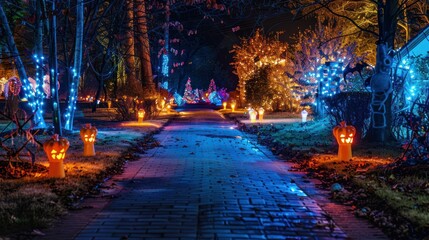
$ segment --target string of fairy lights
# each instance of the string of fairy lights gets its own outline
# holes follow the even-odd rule
[[[341,58],[334,61],[326,62],[317,66],[314,71],[310,72],[304,74],[304,81],[300,85],[307,85],[300,91],[295,91],[291,94],[285,94],[285,96],[294,98],[294,101],[301,101],[301,103],[308,98],[315,107],[318,103],[315,97],[316,92],[322,99],[337,94],[342,91],[341,84],[344,63],[347,59]],[[44,102],[45,94],[41,85],[44,81],[41,69],[45,58],[43,56],[33,55],[36,69],[35,80],[35,84],[32,85],[28,79],[23,79],[23,89],[29,105],[35,114],[35,120],[41,128],[46,126],[43,116],[44,112]],[[411,68],[412,60],[408,59],[403,59],[397,64],[397,68],[401,70],[402,77],[408,79],[404,85],[404,93],[407,104],[411,104],[419,95],[419,88],[414,80],[416,76],[415,71]],[[72,81],[69,91],[69,99],[63,116],[65,120],[65,127],[70,126],[73,119],[73,113],[76,109],[76,105],[78,98],[78,90],[75,81]],[[163,55],[163,73],[168,67],[168,55]],[[74,68],[71,69],[73,80],[78,77]],[[55,93],[57,86],[51,86],[51,94]],[[244,82],[240,82],[240,89],[244,90]],[[265,61],[259,60],[258,63],[264,62],[268,63],[274,61]],[[284,68],[284,64],[275,63]],[[168,76],[168,70],[164,73]],[[242,94],[245,96],[245,90]],[[282,78],[278,78],[280,81]]]
[[[36,64],[35,63],[36,68],[35,81],[35,86],[33,87],[29,81],[28,78],[23,80],[23,88],[24,92],[32,111],[35,115],[34,116],[35,121],[38,127],[42,127],[42,128],[46,126],[43,116],[44,110],[44,93],[41,84],[43,85],[43,76],[40,76],[39,71],[41,67],[40,67],[44,60],[44,56],[33,55],[34,60]]]
[[[69,101],[64,115],[65,121],[65,125],[66,129],[71,130],[73,113],[76,109],[77,93],[78,95],[77,87],[74,80],[75,79],[78,77],[75,69],[73,68],[71,69],[72,73],[72,79],[73,79],[72,83],[70,87],[70,92]]]

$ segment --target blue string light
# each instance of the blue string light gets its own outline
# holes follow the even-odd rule
[[[34,112],[34,121],[36,126],[41,128],[45,128],[46,126],[43,115],[43,106],[44,92],[40,91],[40,83],[44,80],[40,78],[39,74],[40,68],[39,64],[43,64],[43,56],[39,57],[36,53],[33,57],[36,66],[35,83],[34,89],[29,79],[23,79],[23,86],[25,97],[28,101],[28,103],[31,108],[32,112]]]
[[[64,114],[65,122],[65,129],[70,130],[72,130],[72,121],[71,116],[72,118],[72,113],[76,108],[76,103],[77,95],[76,97],[77,91],[75,81],[76,78],[78,77],[75,69],[73,68],[71,69],[72,75],[73,77],[71,86],[70,87],[70,94],[69,98],[70,100]]]

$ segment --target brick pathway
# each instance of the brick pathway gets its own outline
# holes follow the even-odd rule
[[[183,114],[181,118],[169,125],[157,137],[163,146],[152,150],[139,161],[131,163],[124,174],[115,178],[122,191],[77,235],[74,239],[100,239],[105,240],[118,239],[334,239],[347,239],[346,234],[332,222],[326,219],[326,215],[316,202],[297,186],[291,175],[284,171],[284,166],[270,158],[229,122],[223,121],[216,112],[204,112]]]

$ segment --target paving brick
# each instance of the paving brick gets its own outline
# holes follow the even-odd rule
[[[317,198],[306,193],[318,193],[313,186],[307,185],[302,190],[299,183],[291,183],[291,179],[296,179],[295,173],[290,173],[284,163],[277,160],[264,148],[258,145],[248,136],[234,129],[230,122],[226,122],[215,112],[205,111],[195,115],[190,114],[191,119],[181,118],[171,123],[156,137],[161,143],[162,147],[150,150],[140,160],[129,163],[122,175],[114,177],[111,181],[117,185],[117,198],[96,202],[99,208],[88,214],[85,221],[81,221],[77,228],[83,229],[73,238],[78,239],[118,239],[123,236],[133,239],[289,239],[348,239],[347,234],[335,225],[334,231],[328,228],[317,228],[318,222],[328,222]],[[335,209],[328,202],[321,202],[329,208]]]

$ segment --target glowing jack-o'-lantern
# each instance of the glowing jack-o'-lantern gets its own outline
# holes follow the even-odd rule
[[[94,143],[95,142],[98,131],[96,128],[89,123],[86,123],[80,130],[80,135],[82,140],[84,144],[84,147],[83,156],[95,156],[95,152]]]
[[[352,153],[351,144],[353,143],[353,139],[356,133],[356,131],[355,127],[351,126],[347,126],[345,121],[342,121],[339,126],[334,127],[333,131],[333,135],[334,135],[339,145],[338,152],[338,159],[341,160],[350,160],[352,157]]]
[[[142,123],[145,115],[145,111],[143,109],[139,109],[138,112],[138,123]]]
[[[69,141],[65,138],[61,137],[57,134],[54,134],[52,138],[47,141],[43,144],[43,148],[45,152],[47,155],[49,162],[49,177],[60,178],[64,178],[65,176],[63,160],[64,160],[66,153],[69,147]]]
[[[231,105],[232,112],[234,112],[235,111],[236,103],[234,102],[232,102]]]
[[[248,113],[249,113],[249,117],[251,122],[256,122],[257,113],[253,108],[249,108]]]
[[[265,111],[261,106],[258,110],[259,120],[262,121],[263,120],[263,116]]]

